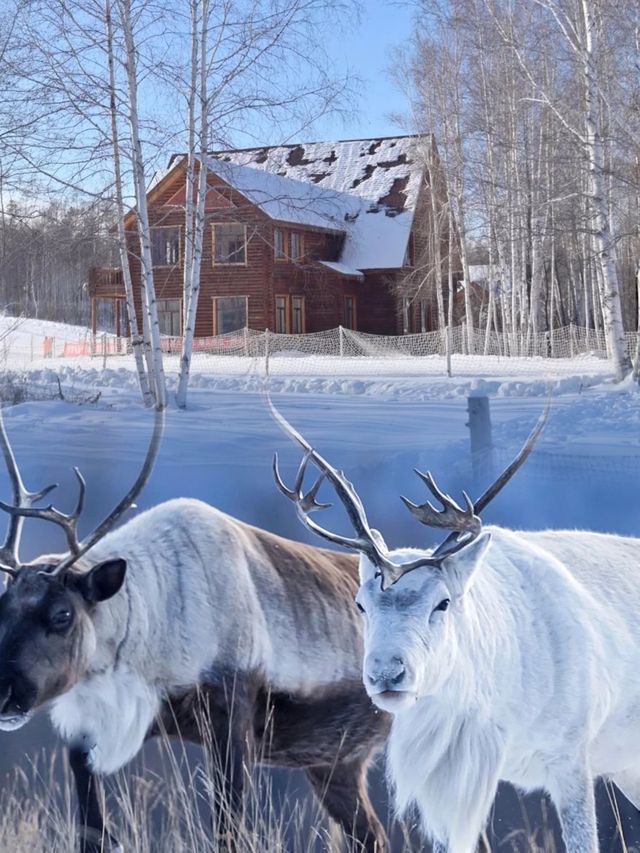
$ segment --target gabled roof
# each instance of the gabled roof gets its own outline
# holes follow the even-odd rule
[[[232,186],[274,220],[342,231],[346,236],[339,264],[351,270],[374,269],[396,269],[403,266],[414,213],[422,181],[424,158],[420,156],[420,148],[432,143],[430,137],[405,136],[392,138],[322,142],[218,152],[208,160],[209,169]]]

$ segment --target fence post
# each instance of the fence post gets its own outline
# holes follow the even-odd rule
[[[468,401],[468,426],[470,430],[470,439],[473,477],[476,485],[485,477],[492,474],[494,466],[493,454],[492,433],[489,398],[485,396],[469,396]]]
[[[102,336],[103,361],[103,370],[106,369],[107,361],[107,335],[105,331]]]
[[[265,375],[269,377],[269,330],[268,327],[265,331]]]
[[[244,353],[245,357],[249,355],[249,331],[247,326],[243,327],[244,347]]]
[[[339,332],[339,356],[342,358],[344,354],[344,335],[343,328],[340,324],[338,328]]]

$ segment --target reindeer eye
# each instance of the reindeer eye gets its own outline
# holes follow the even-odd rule
[[[360,613],[364,614],[365,612],[365,611],[361,604],[357,601],[356,600],[355,604]]]
[[[449,600],[448,598],[443,600],[435,607],[434,612],[437,611],[446,611],[448,608],[450,604],[450,598]]]
[[[69,627],[72,621],[73,615],[72,611],[68,608],[61,608],[53,612],[50,617],[50,626],[53,630],[60,631],[64,630]]]

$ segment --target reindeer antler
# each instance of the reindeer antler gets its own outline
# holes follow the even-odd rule
[[[32,507],[58,486],[54,483],[36,492],[30,492],[25,487],[18,468],[16,460],[7,435],[0,406],[0,445],[12,488],[13,498],[13,505],[8,505],[0,502],[2,508],[7,508],[11,515],[4,543],[0,549],[0,570],[14,578],[21,565],[19,555],[19,549],[24,516],[31,511]]]
[[[18,549],[23,519],[32,518],[52,522],[62,528],[67,539],[68,551],[56,566],[47,573],[53,576],[66,572],[75,562],[109,532],[121,517],[133,504],[149,478],[159,449],[164,423],[164,410],[156,407],[153,431],[142,468],[132,487],[106,518],[82,542],[78,541],[77,532],[78,521],[84,507],[86,492],[86,483],[78,467],[73,469],[79,484],[79,495],[74,510],[67,514],[50,505],[46,507],[33,506],[55,488],[57,484],[48,486],[36,493],[28,492],[24,487],[0,412],[0,443],[12,485],[14,503],[10,504],[0,501],[0,509],[9,514],[10,522],[4,545],[0,550],[0,560],[7,565],[0,565],[1,570],[13,576],[24,566],[19,562]]]
[[[423,566],[441,567],[444,560],[476,540],[482,531],[482,522],[478,514],[507,483],[528,457],[548,418],[550,402],[522,448],[514,460],[474,504],[464,491],[465,508],[461,507],[450,496],[439,489],[431,473],[416,472],[444,509],[438,510],[428,500],[423,504],[415,504],[406,498],[401,498],[414,516],[425,525],[439,529],[452,530],[449,535],[429,556],[399,564],[389,559],[387,549],[381,536],[370,528],[363,505],[353,486],[341,472],[332,467],[277,410],[267,392],[266,401],[273,417],[287,435],[305,451],[292,490],[285,485],[279,473],[277,453],[274,458],[273,469],[276,483],[281,492],[296,505],[298,517],[308,529],[334,543],[364,553],[377,568],[377,574],[382,577],[382,589],[386,589],[405,574]],[[349,538],[327,531],[309,518],[309,513],[329,507],[316,500],[319,489],[325,479],[331,483],[347,512],[358,538]],[[304,477],[310,462],[319,470],[320,476],[305,494],[303,488]]]
[[[471,501],[466,492],[462,492],[467,509],[462,509],[450,496],[440,490],[430,472],[425,473],[415,470],[417,474],[443,506],[443,511],[436,510],[429,501],[421,505],[414,504],[402,495],[402,500],[415,517],[423,524],[438,529],[444,528],[454,531],[435,550],[432,555],[443,559],[464,547],[480,535],[482,524],[479,514],[502,489],[522,466],[532,451],[538,438],[547,422],[550,410],[550,398],[543,412],[521,449],[514,459],[485,491],[475,503]]]
[[[388,551],[381,536],[370,528],[363,504],[353,485],[342,472],[337,470],[327,462],[277,410],[267,394],[267,403],[274,418],[288,436],[306,452],[299,467],[293,488],[289,489],[282,480],[278,467],[278,456],[274,456],[273,469],[276,483],[281,492],[295,504],[298,516],[304,525],[313,532],[333,543],[365,554],[377,570],[382,579],[383,588],[387,588],[405,572],[426,565],[434,565],[434,561],[429,557],[405,563],[401,566],[388,558]],[[356,538],[347,537],[328,531],[309,518],[309,513],[327,508],[331,504],[320,504],[316,499],[319,488],[325,479],[330,482],[345,509],[356,534]],[[303,493],[303,481],[310,462],[321,472],[309,491]]]

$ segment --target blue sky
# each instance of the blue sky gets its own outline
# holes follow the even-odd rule
[[[407,129],[392,122],[387,115],[391,112],[404,112],[407,108],[406,101],[390,79],[387,72],[393,48],[405,42],[411,34],[412,24],[412,9],[407,5],[401,5],[393,0],[363,0],[359,24],[352,20],[345,23],[341,29],[336,28],[335,36],[326,48],[339,69],[347,67],[362,80],[361,95],[353,116],[346,124],[341,118],[325,119],[317,124],[315,138],[333,139],[383,136],[407,133]]]

